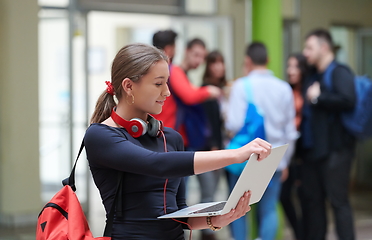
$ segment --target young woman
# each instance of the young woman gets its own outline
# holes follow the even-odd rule
[[[298,213],[292,199],[293,194],[292,193],[294,189],[300,201],[301,199],[301,194],[299,190],[300,186],[300,165],[298,148],[297,147],[295,153],[289,166],[287,177],[282,186],[280,199],[285,213],[289,222],[291,226],[296,240],[300,240],[303,239],[302,232],[302,221],[301,214]],[[288,81],[291,86],[292,87],[296,112],[295,121],[296,126],[298,133],[300,130],[300,126],[302,118],[302,109],[304,101],[303,97],[302,88],[302,84],[305,78],[308,73],[308,68],[307,64],[306,59],[302,54],[291,54],[287,61],[287,71]],[[296,143],[299,144],[299,141]]]
[[[308,68],[307,64],[306,59],[302,54],[293,54],[288,58],[287,65],[287,71],[288,81],[291,86],[293,90],[295,105],[296,112],[296,116],[295,121],[297,130],[299,130],[300,125],[302,117],[302,112],[303,100],[304,102],[302,95],[302,84],[304,80],[304,79],[308,73]]]
[[[223,94],[217,99],[211,99],[205,102],[204,104],[207,115],[211,123],[212,132],[212,136],[208,144],[209,150],[215,150],[222,149],[223,142],[223,133],[222,131],[223,127],[222,116],[224,111],[227,100],[225,94]],[[205,71],[203,77],[203,86],[215,86],[221,89],[222,92],[226,92],[225,89],[227,85],[226,77],[225,73],[226,73],[224,58],[221,52],[216,50],[209,53],[206,58],[206,64]]]
[[[223,149],[223,124],[221,111],[222,105],[225,100],[222,94],[218,99],[214,98],[209,99],[202,103],[203,110],[207,120],[210,131],[210,135],[207,140],[204,150],[209,151],[219,150]],[[205,71],[203,77],[203,86],[215,86],[222,90],[226,86],[225,67],[223,55],[218,51],[212,51],[206,56],[205,61],[206,62]],[[201,203],[214,201],[214,196],[216,192],[220,176],[222,170],[218,169],[218,170],[203,173],[197,175],[200,188],[200,201]],[[206,229],[201,231],[201,240],[215,240],[216,238],[214,232],[209,229]]]
[[[183,177],[218,169],[230,164],[244,162],[253,153],[258,154],[260,160],[270,155],[271,145],[261,139],[257,139],[238,149],[207,152],[183,152],[183,144],[181,136],[175,131],[169,128],[162,128],[160,123],[149,114],[160,114],[165,100],[170,94],[167,84],[169,74],[167,58],[161,51],[151,46],[140,44],[131,44],[122,48],[117,54],[112,63],[111,82],[106,82],[107,88],[99,98],[91,120],[91,126],[87,129],[84,142],[91,171],[107,213],[112,207],[119,175],[123,175],[124,181],[122,189],[122,214],[115,214],[112,232],[112,239],[184,239],[183,228],[196,229],[210,228],[215,230],[226,225],[245,214],[250,209],[249,204],[250,192],[245,193],[241,198],[236,208],[227,214],[221,216],[158,220],[157,217],[186,207]],[[114,95],[117,99],[117,105],[114,100]]]

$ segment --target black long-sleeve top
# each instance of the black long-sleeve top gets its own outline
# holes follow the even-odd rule
[[[305,81],[304,88],[304,97],[308,88],[314,81],[320,81],[321,94],[319,95],[317,103],[313,104],[307,101],[304,102],[304,109],[307,109],[306,104],[311,110],[311,114],[303,111],[302,132],[302,138],[310,141],[304,148],[303,156],[305,160],[312,161],[320,160],[328,156],[332,151],[336,151],[345,148],[353,148],[355,145],[355,139],[345,128],[342,123],[340,115],[341,112],[350,110],[354,107],[356,100],[354,84],[354,75],[348,67],[339,64],[334,70],[331,78],[333,90],[328,89],[324,82],[324,73],[315,73]]]
[[[185,184],[182,177],[194,174],[193,164],[194,152],[183,152],[183,143],[182,138],[175,130],[168,128],[164,128],[167,144],[167,148],[169,152],[165,153],[163,138],[151,137],[147,134],[137,138],[133,138],[122,128],[115,128],[124,134],[124,136],[116,131],[112,127],[102,124],[92,124],[86,131],[84,141],[90,168],[95,183],[99,191],[107,213],[111,208],[115,194],[119,174],[123,173],[124,179],[122,194],[123,217],[115,217],[112,235],[112,239],[183,239],[183,225],[170,219],[157,220],[157,217],[164,214],[164,182],[168,178],[166,190],[166,200],[167,214],[186,207],[185,194]]]

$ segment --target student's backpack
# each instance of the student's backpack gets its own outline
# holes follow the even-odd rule
[[[354,109],[350,111],[344,112],[340,115],[344,126],[348,131],[348,132],[354,136],[359,140],[363,140],[372,137],[372,81],[366,76],[355,76],[354,81],[356,96],[356,101]],[[324,76],[324,82],[328,89],[332,91],[332,74],[334,70],[338,65],[336,62],[332,62],[325,71]]]
[[[245,77],[243,81],[244,81],[244,87],[248,101],[248,107],[243,127],[242,127],[238,133],[234,136],[226,147],[226,149],[236,149],[241,147],[245,145],[251,141],[257,138],[266,139],[266,136],[264,126],[264,119],[258,108],[254,104],[252,98],[253,94],[250,82],[248,77]],[[226,166],[225,169],[229,172],[235,175],[239,176],[243,170],[246,164],[246,162],[242,163],[239,163]]]
[[[207,146],[207,142],[210,136],[210,129],[208,120],[205,112],[203,108],[202,104],[188,105],[184,104],[179,98],[175,97],[177,104],[176,125],[175,130],[179,131],[183,123],[185,130],[188,141],[188,145],[187,147],[191,150],[205,150],[206,146]]]
[[[76,190],[75,183],[75,170],[77,161],[84,147],[84,141],[83,141],[69,178],[65,179],[63,182],[64,187],[58,192],[55,195],[42,209],[38,217],[36,232],[36,240],[110,240],[114,214],[116,205],[118,204],[119,190],[122,185],[122,178],[120,176],[116,192],[115,199],[108,216],[104,233],[104,237],[100,237],[94,238],[89,228],[88,223],[79,201],[74,191]]]

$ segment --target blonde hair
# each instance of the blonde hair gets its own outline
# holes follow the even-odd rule
[[[113,61],[111,71],[111,83],[114,89],[115,95],[118,100],[120,100],[124,93],[121,83],[125,78],[129,78],[134,82],[140,81],[141,77],[147,74],[150,68],[156,63],[162,60],[168,61],[167,56],[160,50],[152,46],[139,43],[125,45],[116,55]],[[112,109],[116,106],[113,95],[111,95],[105,90],[100,96],[97,101],[94,113],[91,118],[90,123],[100,123],[110,117]]]

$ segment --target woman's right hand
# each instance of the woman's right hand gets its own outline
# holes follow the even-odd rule
[[[210,98],[219,98],[222,94],[222,90],[218,87],[211,85],[207,85],[209,86],[206,86],[210,95]]]
[[[238,162],[239,163],[246,162],[244,161],[248,160],[252,153],[254,153],[258,155],[258,161],[262,160],[268,156],[271,152],[271,148],[272,148],[271,144],[264,140],[259,138],[255,139],[237,150],[239,151]]]

